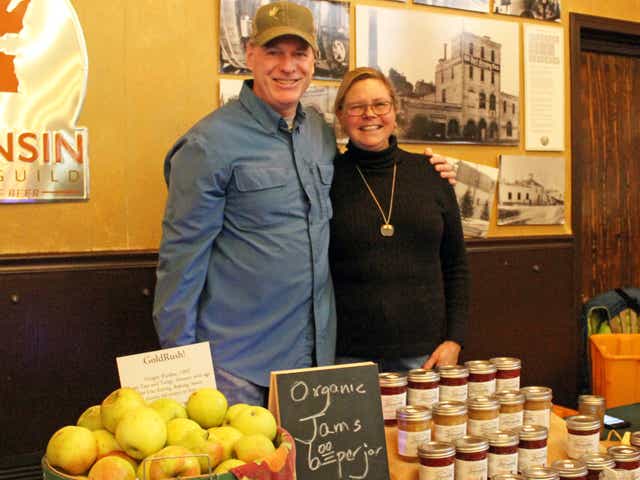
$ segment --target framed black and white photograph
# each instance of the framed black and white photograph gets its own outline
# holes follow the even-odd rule
[[[478,12],[489,13],[489,0],[414,0],[415,4],[444,7]]]
[[[474,238],[486,238],[489,227],[498,177],[498,168],[458,159],[448,158],[448,162],[453,165],[457,173],[457,182],[454,189],[461,214],[464,236]]]
[[[498,225],[564,225],[565,213],[564,205],[565,193],[565,162],[563,157],[540,157],[509,155],[501,155],[500,162],[500,169],[498,209]]]
[[[316,60],[314,78],[323,79],[340,79],[349,68],[349,3],[335,2],[323,0],[299,0],[295,2],[305,6],[312,11],[315,22],[319,50]],[[250,74],[246,61],[245,51],[252,32],[252,20],[258,7],[273,1],[257,0],[220,0],[220,32],[219,36],[220,56],[220,72],[230,74]]]
[[[358,66],[369,66],[378,68],[389,77],[395,88],[399,98],[398,121],[398,138],[403,143],[463,143],[509,145],[519,145],[520,129],[519,27],[517,23],[444,14],[362,6],[356,6],[356,62]]]
[[[554,21],[559,22],[561,15],[560,0],[494,0],[494,12],[500,14],[511,15],[548,21]]]

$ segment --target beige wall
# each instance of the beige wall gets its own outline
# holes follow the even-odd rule
[[[72,0],[84,29],[89,55],[89,80],[87,96],[79,124],[89,128],[90,176],[90,200],[86,202],[28,205],[1,205],[0,254],[157,249],[160,238],[160,225],[166,194],[162,171],[163,156],[175,139],[193,123],[217,106],[217,27],[218,9],[216,0]],[[640,0],[563,0],[562,25],[565,29],[566,53],[566,119],[567,198],[570,199],[569,62],[568,12],[574,12],[636,21],[640,22]],[[525,154],[521,137],[521,147],[469,146],[437,146],[439,153],[496,166],[497,153]],[[502,236],[570,233],[570,220],[568,212],[565,226],[541,227],[491,227],[490,235]],[[380,1],[370,4],[453,13],[439,8],[420,7]],[[500,20],[522,22],[519,18],[499,16]]]

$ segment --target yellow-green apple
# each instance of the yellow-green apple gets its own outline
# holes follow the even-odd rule
[[[101,458],[103,458],[107,456],[117,456],[127,461],[134,469],[135,471],[138,467],[138,462],[123,451],[121,450],[116,450],[118,451],[113,451],[109,452]],[[100,459],[100,457],[97,458]]]
[[[90,470],[88,476],[89,480],[135,480],[136,474],[134,467],[124,459],[117,456],[107,456],[96,461]]]
[[[254,434],[245,435],[236,442],[234,448],[235,456],[239,459],[246,462],[252,462],[261,459],[274,452],[275,448],[271,440],[264,435],[259,433]]]
[[[115,436],[117,441],[127,454],[136,459],[142,459],[158,451],[165,445],[167,436],[166,424],[163,419],[157,411],[149,407],[140,407],[127,413],[123,417],[119,422],[116,429]]]
[[[276,435],[277,427],[276,420],[270,411],[265,408],[257,406],[251,406],[240,411],[231,421],[230,426],[234,427],[245,435],[260,433],[264,435],[273,441]]]
[[[159,480],[178,477],[196,476],[200,474],[200,465],[197,456],[182,446],[173,445],[166,447],[143,460],[138,469],[138,478],[148,480]]]
[[[145,401],[139,392],[132,388],[124,387],[114,391],[107,396],[101,404],[101,418],[103,427],[114,434],[118,423],[126,413],[145,405]]]
[[[200,427],[200,425],[191,419],[183,418],[175,418],[166,423],[167,431],[167,445],[181,445],[180,439],[188,433],[193,431],[198,433],[198,434],[202,439],[206,439],[208,435],[207,431]]]
[[[66,472],[73,475],[79,475],[85,473],[94,462],[97,456],[97,446],[95,438],[91,430],[84,427],[74,426],[65,426],[54,433],[47,444],[46,453],[47,458],[50,465],[61,468]]]
[[[213,473],[217,475],[229,472],[230,470],[234,468],[245,464],[246,462],[242,461],[238,459],[228,459],[223,462],[219,464],[216,468]]]
[[[197,422],[204,429],[221,425],[226,413],[227,407],[227,401],[225,397],[219,390],[209,387],[204,387],[192,393],[187,402],[187,411],[189,418]]]
[[[77,426],[81,426],[89,429],[90,430],[96,430],[104,428],[102,424],[101,415],[101,409],[100,405],[95,405],[86,409],[80,416],[77,421]]]
[[[103,429],[99,429],[92,432],[96,440],[97,448],[97,457],[98,459],[113,451],[123,451],[122,447],[120,446],[112,433],[108,431]]]
[[[198,457],[202,473],[208,473],[210,468],[214,468],[223,460],[224,450],[222,444],[202,437],[199,432],[194,430],[186,433],[180,440],[180,445],[186,448],[195,454],[202,454],[207,455],[207,457],[201,456]]]
[[[230,426],[222,426],[220,427],[213,427],[208,430],[209,436],[208,438],[221,444],[224,452],[223,458],[226,459],[231,458],[233,452],[233,448],[237,440],[244,435],[238,430]]]
[[[249,407],[250,405],[243,403],[238,403],[228,407],[225,417],[223,421],[223,425],[229,425],[231,421],[238,413],[244,409]]]
[[[165,420],[167,422],[175,418],[186,418],[187,414],[185,406],[173,399],[169,398],[159,398],[150,403],[149,406],[157,410]]]

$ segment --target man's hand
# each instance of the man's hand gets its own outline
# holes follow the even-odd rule
[[[425,155],[429,157],[429,161],[440,174],[441,177],[447,179],[451,185],[456,185],[456,172],[451,164],[447,163],[446,157],[436,154],[434,154],[431,148],[425,148]]]
[[[422,368],[426,369],[430,369],[435,366],[452,365],[456,365],[458,361],[458,358],[461,347],[459,344],[453,341],[444,341],[434,350],[425,363]]]

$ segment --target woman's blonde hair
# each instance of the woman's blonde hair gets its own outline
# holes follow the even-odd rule
[[[397,99],[395,91],[390,81],[383,73],[376,69],[369,67],[360,67],[346,73],[336,95],[334,106],[334,113],[339,113],[342,109],[344,105],[344,100],[349,90],[356,82],[368,79],[375,79],[381,81],[386,87],[390,96],[394,109],[397,110]]]

